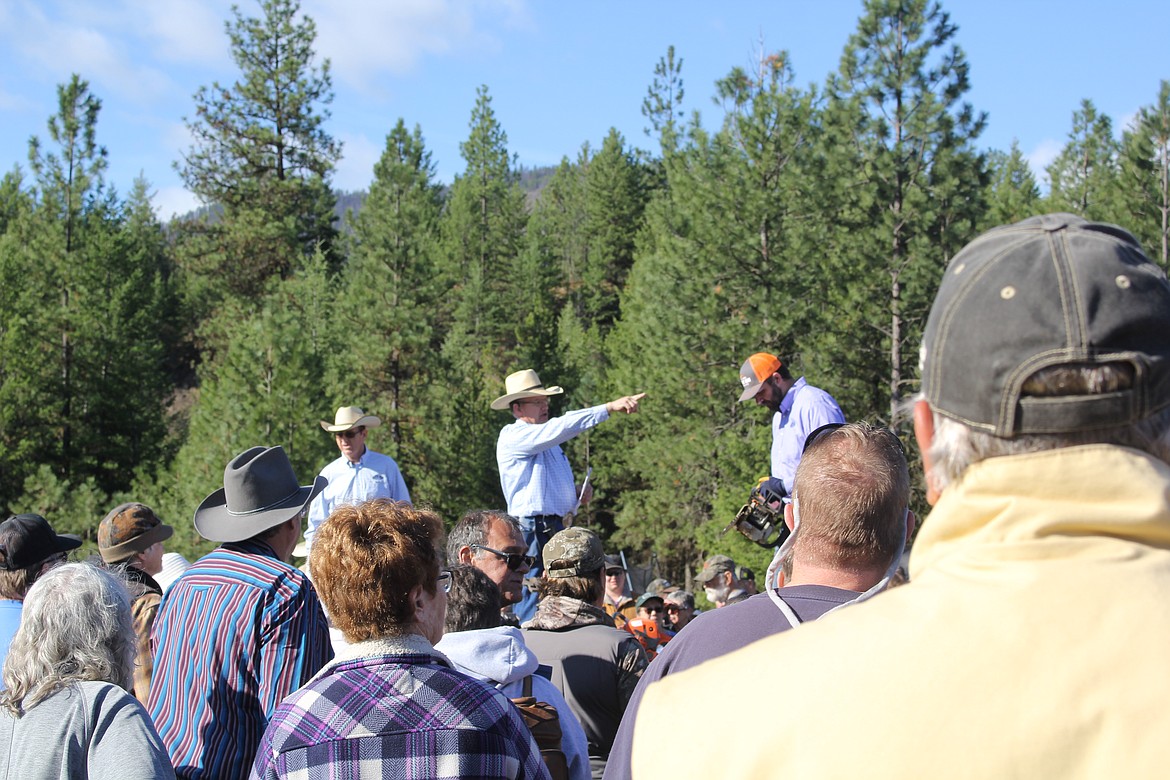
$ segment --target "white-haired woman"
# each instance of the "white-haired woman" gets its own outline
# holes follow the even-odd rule
[[[130,693],[136,648],[128,593],[113,575],[90,564],[65,564],[40,577],[25,597],[21,624],[3,667],[4,690],[0,692],[0,779],[115,778],[122,780],[175,778],[167,754],[144,708]]]

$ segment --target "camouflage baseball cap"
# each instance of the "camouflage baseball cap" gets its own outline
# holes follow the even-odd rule
[[[671,582],[663,578],[656,578],[649,583],[646,588],[646,593],[658,595],[664,595],[674,591],[679,590],[678,586],[673,586]]]
[[[734,572],[735,566],[734,560],[725,555],[714,555],[705,560],[702,571],[695,577],[698,583],[704,584],[712,579],[717,575],[724,572]]]
[[[598,571],[604,566],[605,558],[601,542],[595,532],[582,528],[574,527],[557,532],[544,547],[543,554],[547,577],[554,579],[585,575]]]
[[[100,523],[97,536],[99,551],[104,562],[112,564],[121,562],[147,549],[157,542],[170,538],[173,533],[172,527],[163,523],[149,506],[139,503],[124,503],[111,510]]]

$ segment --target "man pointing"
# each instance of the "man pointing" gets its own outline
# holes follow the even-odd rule
[[[579,496],[582,504],[590,499],[592,491],[587,484],[579,494],[568,460],[559,445],[604,421],[614,412],[635,413],[645,393],[622,397],[602,405],[569,412],[559,417],[549,418],[549,397],[564,393],[560,386],[545,387],[534,370],[528,369],[510,374],[505,381],[505,394],[493,401],[490,408],[499,411],[510,410],[515,421],[502,429],[497,442],[497,457],[503,494],[507,504],[507,513],[519,520],[530,555],[537,560],[527,577],[537,577],[543,570],[541,551],[550,538],[564,528],[564,517],[577,509]],[[515,610],[521,621],[530,615],[536,604],[529,594]]]

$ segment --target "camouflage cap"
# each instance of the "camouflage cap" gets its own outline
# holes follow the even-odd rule
[[[112,564],[124,561],[136,554],[144,551],[156,543],[170,538],[173,533],[173,528],[163,523],[149,506],[139,503],[125,503],[116,507],[108,513],[99,525],[97,537],[99,551],[104,562]]]
[[[707,583],[717,575],[724,572],[734,572],[735,566],[734,560],[725,555],[714,555],[705,560],[702,571],[696,577],[696,582],[703,584]]]
[[[585,575],[598,571],[604,566],[605,558],[601,542],[597,535],[588,529],[574,527],[560,531],[554,535],[544,547],[543,554],[547,577],[554,579]]]
[[[658,595],[663,595],[680,589],[675,585],[663,578],[656,578],[649,583],[646,588],[647,593]]]

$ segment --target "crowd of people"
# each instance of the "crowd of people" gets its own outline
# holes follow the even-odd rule
[[[775,416],[770,495],[786,532],[763,582],[726,555],[707,556],[694,580],[713,608],[699,612],[694,593],[660,578],[634,589],[625,557],[573,518],[590,493],[589,475],[578,481],[559,445],[616,412],[637,413],[643,393],[549,419],[547,397],[561,393],[528,369],[511,375],[493,408],[513,414],[497,447],[505,508],[468,511],[447,533],[438,514],[413,504],[394,460],[366,448],[366,432],[381,422],[358,407],[342,407],[321,426],[335,437],[341,456],[303,486],[282,447],[252,447],[226,464],[223,482],[194,512],[194,528],[218,548],[186,567],[164,553],[173,529],[143,503],[121,503],[96,524],[97,559],[67,562],[82,543],[33,513],[0,522],[0,778],[585,778],[857,776],[875,777],[1158,776],[1170,757],[1153,730],[1166,722],[1160,656],[1170,628],[1159,587],[1170,579],[1170,283],[1125,230],[1057,213],[989,231],[952,258],[927,321],[921,355],[922,389],[911,408],[932,511],[916,536],[906,585],[899,569],[915,527],[907,453],[893,431],[863,422],[846,423],[835,401],[768,353],[753,354],[741,369],[742,401],[755,399]],[[681,728],[696,735],[683,750],[665,751]],[[299,542],[308,562],[292,565]]]

